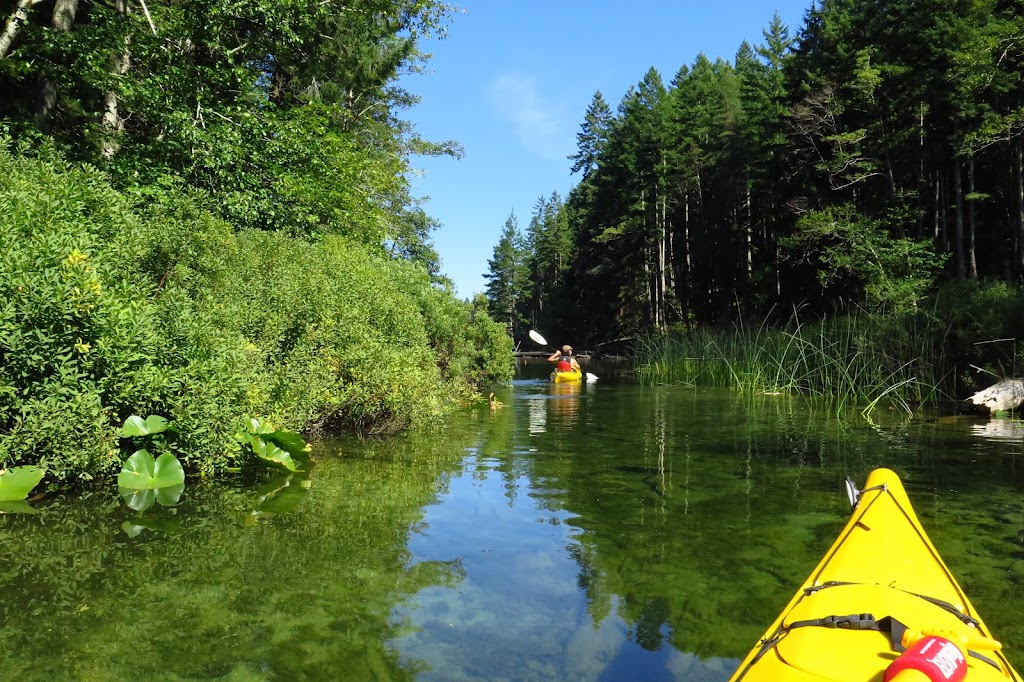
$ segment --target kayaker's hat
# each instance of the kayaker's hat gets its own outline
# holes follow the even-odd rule
[[[565,345],[562,347],[562,351],[565,352],[570,352],[572,351],[572,347],[569,345]]]

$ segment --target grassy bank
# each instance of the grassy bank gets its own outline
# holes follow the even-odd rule
[[[240,231],[209,213],[206,196],[168,187],[130,196],[111,187],[103,173],[60,161],[22,158],[0,149],[0,243],[5,244],[0,256],[0,467],[25,464],[43,465],[52,486],[67,486],[116,473],[124,458],[117,429],[128,415],[162,415],[178,428],[171,449],[191,475],[210,476],[247,463],[245,454],[230,437],[246,415],[265,418],[280,426],[307,433],[320,429],[382,433],[428,423],[487,384],[508,381],[512,370],[511,340],[477,305],[459,301],[450,289],[433,281],[423,267],[339,238],[301,239],[278,232]]]
[[[729,330],[704,329],[681,331],[640,341],[634,359],[641,381],[729,387],[756,393],[800,393],[818,398],[839,412],[855,406],[869,412],[881,404],[912,412],[919,405],[960,399],[1000,378],[1024,372],[1024,293],[1000,283],[967,282],[946,287],[914,313],[898,315],[857,312],[805,323],[797,310],[785,319],[769,318],[758,325],[740,324]]]

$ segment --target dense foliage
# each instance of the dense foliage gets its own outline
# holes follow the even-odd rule
[[[0,44],[0,228],[0,465],[42,464],[51,482],[70,484],[117,473],[131,449],[120,428],[131,415],[150,415],[173,423],[161,450],[176,456],[189,475],[209,475],[250,463],[258,455],[231,437],[247,423],[306,431],[338,429],[380,434],[427,422],[490,383],[507,381],[512,371],[511,340],[486,314],[484,301],[462,302],[439,272],[429,233],[436,225],[409,193],[410,154],[459,154],[456,145],[422,141],[396,113],[414,99],[394,85],[397,76],[422,62],[416,43],[424,35],[444,32],[449,6],[435,0],[353,0],[305,5],[275,0],[230,5],[213,0],[92,3],[26,0],[6,6]]]
[[[615,112],[599,91],[588,107],[570,164],[579,181],[566,198],[541,199],[524,240],[530,285],[511,314],[492,296],[492,311],[594,344],[635,339],[654,333],[765,318],[771,310],[799,308],[807,318],[858,308],[884,313],[914,312],[937,283],[956,279],[1019,282],[1024,275],[1024,56],[1020,1],[825,0],[812,6],[795,38],[776,16],[759,46],[741,45],[732,61],[700,55],[666,82],[654,68],[623,96]],[[492,287],[499,292],[503,272],[492,268]]]
[[[244,463],[230,437],[246,415],[262,415],[304,431],[323,426],[381,433],[428,421],[456,399],[468,399],[476,387],[508,379],[511,348],[507,335],[476,306],[456,300],[451,291],[434,284],[421,264],[387,259],[341,237],[327,237],[314,243],[267,231],[234,231],[182,193],[171,193],[141,213],[94,169],[73,169],[65,162],[17,158],[3,151],[0,162],[8,171],[0,180],[0,239],[6,246],[0,262],[0,463],[40,462],[55,479],[86,479],[116,470],[123,456],[118,443],[119,426],[131,414],[160,414],[174,421],[179,432],[171,448],[190,472],[208,474]]]

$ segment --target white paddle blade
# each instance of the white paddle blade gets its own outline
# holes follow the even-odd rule
[[[588,383],[591,382],[595,382],[598,380],[598,376],[589,372],[585,374],[586,380]]]
[[[536,331],[531,329],[529,332],[529,335],[532,340],[540,345],[547,346],[548,344],[544,337]]]
[[[858,505],[861,493],[858,489],[856,485],[851,479],[847,478],[845,481],[845,486],[851,508],[855,509]]]

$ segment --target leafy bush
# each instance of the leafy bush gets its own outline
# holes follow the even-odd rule
[[[39,462],[56,479],[88,479],[119,464],[114,426],[120,401],[153,391],[149,358],[158,356],[162,343],[148,290],[127,277],[121,265],[136,260],[140,227],[125,201],[92,169],[72,170],[58,161],[45,163],[16,159],[0,148],[0,165],[7,169],[0,180],[0,240],[5,246],[0,257],[0,463]]]
[[[0,256],[0,466],[41,463],[53,483],[69,484],[116,473],[124,457],[118,426],[131,414],[159,415],[173,420],[179,432],[167,446],[190,475],[208,476],[246,463],[247,456],[231,437],[248,416],[263,417],[292,430],[345,429],[382,433],[429,422],[488,382],[507,381],[511,375],[511,340],[479,309],[432,283],[423,267],[386,258],[337,236],[313,243],[277,233],[235,230],[203,209],[209,198],[166,181],[125,195],[114,191],[95,168],[76,169],[61,161],[18,158],[0,147],[0,165],[9,171],[0,178],[0,241],[7,246]]]

